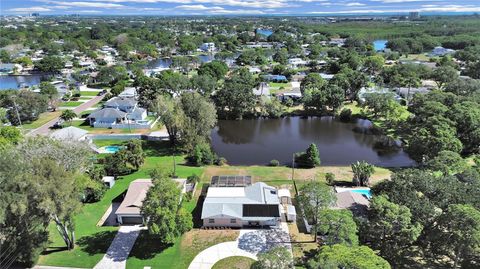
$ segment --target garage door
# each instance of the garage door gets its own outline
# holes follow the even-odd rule
[[[123,224],[143,224],[143,221],[142,217],[122,217],[122,220]]]

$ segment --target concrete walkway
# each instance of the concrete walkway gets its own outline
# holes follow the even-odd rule
[[[106,253],[102,259],[93,269],[124,269],[126,266],[126,261],[133,246],[141,230],[146,228],[138,225],[133,226],[121,226],[118,232]]]

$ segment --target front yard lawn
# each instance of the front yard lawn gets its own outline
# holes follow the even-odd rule
[[[28,129],[34,129],[38,128],[48,122],[60,116],[62,112],[57,110],[58,111],[52,112],[45,112],[40,114],[39,118],[35,121],[29,123],[23,124],[22,125],[23,128]]]
[[[59,235],[54,225],[49,226],[50,238],[51,242],[46,250],[39,258],[38,264],[42,265],[90,268],[94,267],[100,260],[106,252],[117,231],[118,227],[101,227],[95,226],[110,205],[113,199],[122,194],[127,189],[130,182],[136,179],[143,178],[149,178],[149,172],[156,167],[167,171],[173,169],[173,161],[172,157],[167,155],[169,151],[168,147],[166,143],[147,143],[145,149],[147,156],[145,163],[138,171],[132,174],[124,176],[117,180],[113,188],[108,190],[102,200],[98,202],[84,205],[80,213],[75,216],[75,231],[77,239],[75,250],[69,251],[65,250],[63,241]],[[177,168],[177,174],[181,177],[185,178],[193,174],[202,175],[203,168],[199,167],[193,167],[184,165],[184,156],[176,156]],[[165,253],[175,251],[168,248]],[[174,254],[171,258],[175,258],[177,254]]]
[[[96,96],[100,93],[99,92],[95,91],[80,91],[81,96]]]
[[[215,265],[211,268],[213,269],[250,269],[255,260],[252,259],[247,257],[237,256],[232,256],[234,257],[229,257],[221,260],[214,264]]]
[[[59,106],[64,107],[77,107],[85,102],[75,101],[68,101],[63,103]]]

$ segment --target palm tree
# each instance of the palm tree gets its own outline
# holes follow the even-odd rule
[[[365,161],[358,161],[355,163],[351,164],[351,167],[354,174],[354,178],[353,179],[354,183],[355,183],[360,186],[368,186],[369,184],[369,180],[370,176],[374,173],[374,166]]]
[[[60,120],[61,119],[70,123],[68,124],[71,125],[71,121],[78,116],[77,115],[73,110],[66,109],[68,110],[64,110],[60,116]]]

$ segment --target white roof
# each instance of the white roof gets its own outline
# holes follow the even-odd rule
[[[116,179],[112,176],[105,176],[102,178],[102,182],[108,183],[110,182],[114,182],[115,180]]]
[[[61,140],[79,140],[83,138],[87,133],[88,135],[88,131],[87,131],[73,126],[69,126],[71,127],[64,128],[53,132],[50,136],[51,138]]]
[[[233,197],[245,197],[245,188],[243,187],[211,187],[208,190],[207,197],[210,198]]]

